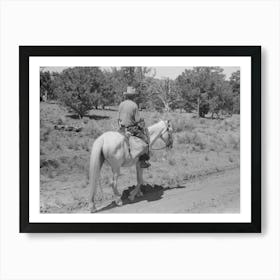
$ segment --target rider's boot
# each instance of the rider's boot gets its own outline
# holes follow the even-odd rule
[[[149,168],[151,165],[149,162],[145,161],[140,161],[140,167],[143,168]]]
[[[149,154],[145,153],[147,154],[144,154],[139,157],[140,165],[141,168],[147,168],[151,166],[152,165],[148,162],[149,158]]]

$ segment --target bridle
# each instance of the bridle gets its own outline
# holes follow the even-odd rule
[[[172,144],[173,144],[171,128],[168,122],[167,126],[160,135],[159,137],[165,144],[166,145],[160,148],[151,148],[151,150],[160,150],[168,148],[172,148]],[[168,140],[166,141],[163,139],[163,135],[166,133],[168,133]]]

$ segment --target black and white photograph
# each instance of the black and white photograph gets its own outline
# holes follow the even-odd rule
[[[259,230],[259,193],[257,177],[255,172],[259,165],[253,165],[251,160],[258,164],[260,155],[258,111],[259,105],[259,69],[260,47],[198,47],[157,47],[153,46],[139,47],[100,47],[20,46],[21,115],[21,157],[24,162],[29,161],[29,165],[22,164],[21,204],[22,228],[26,223],[41,224],[41,230],[60,230],[67,223],[78,231],[92,231],[119,232],[172,231],[254,231]],[[27,137],[28,131],[32,131],[32,137]],[[23,96],[29,96],[28,102]],[[251,114],[256,121],[252,122]]]
[[[166,66],[154,67],[143,66],[103,67],[94,66],[82,67],[40,67],[40,213],[210,213],[240,213],[240,93],[240,67],[215,65],[206,67],[189,66],[171,67]]]

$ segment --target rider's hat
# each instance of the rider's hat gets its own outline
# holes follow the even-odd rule
[[[133,95],[137,95],[138,94],[135,89],[136,88],[134,88],[130,86],[128,86],[127,89],[127,91],[122,93],[125,95],[132,96]]]

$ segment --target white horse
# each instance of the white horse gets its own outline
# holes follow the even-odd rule
[[[139,157],[141,153],[136,156],[131,155],[128,142],[125,136],[118,132],[110,131],[104,133],[96,139],[93,144],[90,161],[90,167],[89,174],[91,191],[90,192],[90,200],[91,212],[96,212],[95,199],[101,169],[104,162],[105,161],[111,166],[113,174],[112,185],[113,190],[116,197],[115,201],[118,206],[122,205],[121,196],[117,188],[117,180],[120,173],[120,168],[136,165],[137,181],[136,188],[129,194],[129,200],[133,201],[136,195],[141,196],[143,195],[140,188],[143,183],[143,169],[140,168]],[[150,140],[149,147],[151,147],[155,143],[157,139],[161,139],[164,141],[166,148],[172,148],[173,143],[172,132],[172,126],[170,120],[166,121],[160,120],[159,122],[149,127],[148,126],[149,140]]]

